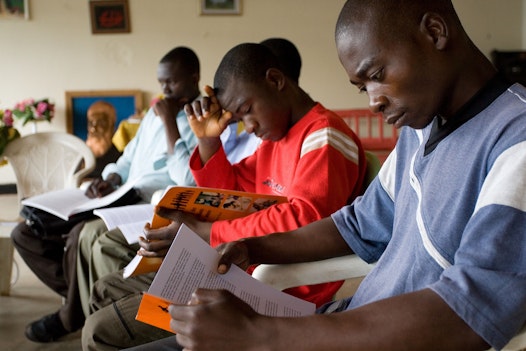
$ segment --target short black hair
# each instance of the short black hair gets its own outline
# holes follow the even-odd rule
[[[200,74],[200,63],[198,58],[195,52],[191,49],[187,47],[180,46],[173,49],[167,53],[161,58],[160,63],[179,63],[187,72],[191,74],[195,73]]]
[[[264,79],[269,68],[275,68],[283,71],[280,66],[279,61],[269,48],[263,45],[255,43],[244,43],[236,46],[227,52],[220,63],[216,71],[214,78],[214,87],[217,93],[226,88],[232,78],[243,82],[256,83]]]
[[[278,59],[285,74],[298,83],[302,64],[302,60],[299,52],[296,46],[290,41],[284,38],[269,38],[259,43],[269,48]]]

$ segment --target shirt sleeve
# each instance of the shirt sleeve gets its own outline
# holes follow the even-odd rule
[[[189,124],[185,113],[182,110],[177,117],[177,121],[180,137],[176,142],[174,146],[174,151],[173,155],[168,155],[167,164],[170,177],[176,185],[191,186],[195,185],[195,181],[190,169],[189,164],[190,156],[197,145],[197,139]]]
[[[496,160],[484,181],[474,212],[465,228],[460,246],[455,255],[455,263],[445,270],[439,280],[431,286],[461,318],[496,349],[502,348],[519,330],[526,322],[526,199],[526,178],[517,175],[526,173],[526,142],[521,142],[503,152]]]
[[[241,235],[246,236],[258,236],[276,232],[291,230],[328,216],[346,203],[350,195],[359,184],[361,171],[356,163],[346,157],[329,144],[302,156],[299,160],[296,169],[294,180],[287,194],[288,203],[274,205],[269,208],[238,219],[213,222],[210,242],[213,246],[226,242],[239,239]],[[234,165],[229,164],[222,151],[209,160],[206,165],[194,173],[198,185],[220,187],[251,192],[255,192],[255,161],[262,149],[258,149],[255,154]],[[201,165],[197,155],[197,160],[193,157],[192,168]],[[206,169],[213,170],[214,177],[205,176]]]
[[[109,174],[113,173],[117,173],[121,177],[123,185],[128,179],[128,177],[130,170],[132,161],[137,148],[137,145],[140,139],[144,129],[142,122],[134,138],[128,143],[124,149],[122,154],[115,163],[107,164],[102,173],[102,178],[105,179]]]

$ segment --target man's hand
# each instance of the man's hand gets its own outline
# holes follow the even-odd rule
[[[171,220],[171,223],[167,226],[153,230],[148,222],[144,228],[144,236],[139,238],[139,244],[141,248],[137,254],[148,257],[164,257],[169,249],[180,227],[183,223],[199,235],[204,240],[209,242],[211,223],[198,220],[195,216],[179,211],[161,207],[155,209],[157,215]]]
[[[153,230],[147,222],[144,228],[144,235],[139,238],[139,244],[141,247],[137,254],[146,257],[164,257],[169,249],[179,229],[182,222],[178,221],[173,221],[167,226]]]
[[[119,175],[113,173],[108,176],[106,180],[100,178],[94,179],[86,190],[85,195],[90,198],[98,198],[103,197],[111,193],[116,190],[121,183],[121,179]]]
[[[194,292],[188,305],[170,305],[169,310],[172,319],[170,325],[177,334],[177,342],[186,349],[194,351],[207,350],[254,350],[269,341],[264,334],[270,330],[259,329],[256,324],[259,320],[267,318],[258,314],[247,304],[226,290],[213,290],[199,289]]]
[[[222,132],[226,129],[232,117],[231,113],[223,110],[218,100],[212,87],[206,85],[204,89],[208,97],[203,97],[201,101],[196,100],[191,104],[186,104],[184,108],[191,127],[197,138],[216,138],[220,136]]]
[[[175,119],[180,110],[182,110],[186,104],[190,102],[187,97],[183,97],[178,99],[174,98],[166,98],[158,100],[153,107],[156,114],[163,120],[165,124],[168,122],[175,123]]]
[[[223,274],[227,272],[232,264],[238,265],[241,269],[245,270],[250,266],[250,261],[248,249],[243,240],[231,242],[219,245],[216,249],[220,256],[218,264],[218,273]]]

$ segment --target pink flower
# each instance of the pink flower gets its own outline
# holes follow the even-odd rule
[[[37,114],[42,115],[45,113],[48,108],[48,104],[45,102],[39,102],[36,108]]]
[[[12,127],[13,125],[14,120],[13,119],[12,114],[10,110],[5,110],[4,113],[3,121],[6,126],[8,127]]]

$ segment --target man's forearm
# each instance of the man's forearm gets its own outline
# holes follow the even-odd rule
[[[244,241],[248,248],[250,260],[252,264],[267,263],[280,263],[278,264],[316,261],[328,258],[352,254],[352,251],[344,241],[334,223],[332,218],[328,217],[292,231],[259,237],[247,238]]]
[[[198,146],[199,154],[202,164],[205,165],[212,156],[220,149],[221,145],[221,141],[219,137],[213,137],[209,138],[198,138]]]
[[[395,351],[400,350],[424,351],[433,350],[439,351],[464,350],[485,350],[489,348],[486,342],[478,335],[433,291],[427,289],[422,291],[402,295],[372,303],[356,309],[344,312],[300,318],[271,320],[274,330],[278,331],[277,335],[272,335],[269,341],[275,344],[273,350],[281,350],[300,349],[305,351],[312,350],[352,351],[385,350]],[[270,322],[263,319],[262,324]]]

